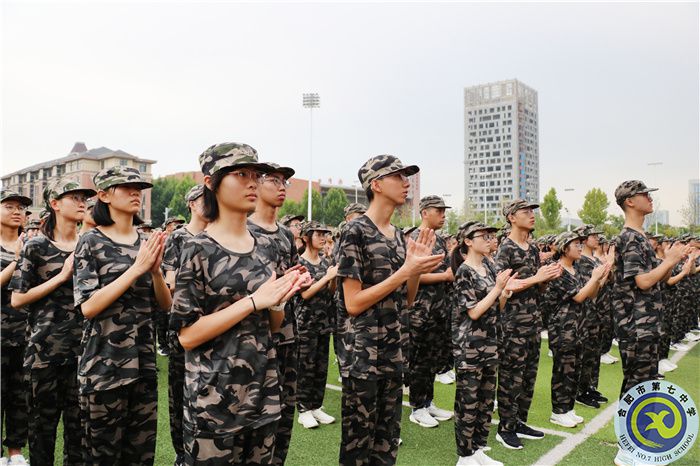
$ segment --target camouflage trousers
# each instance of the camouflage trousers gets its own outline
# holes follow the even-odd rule
[[[0,387],[0,434],[5,431],[5,436],[2,442],[2,448],[21,448],[26,445],[28,434],[27,381],[23,363],[25,346],[19,347],[2,347],[0,358]]]
[[[514,432],[520,422],[527,422],[529,409],[532,401],[540,354],[540,334],[537,332],[528,336],[502,335],[499,354],[500,360],[498,374],[498,409],[500,421],[499,429]]]
[[[309,333],[299,333],[298,350],[298,376],[296,397],[298,410],[302,412],[321,408],[323,402],[328,371],[329,350],[330,334]]]
[[[663,298],[664,304],[661,315],[660,330],[661,335],[659,343],[659,360],[668,358],[670,346],[672,340],[671,335],[671,329],[673,306],[668,303],[673,299],[672,293],[663,293]]]
[[[274,422],[257,428],[224,437],[208,438],[195,437],[186,430],[184,434],[185,464],[189,466],[204,466],[237,465],[245,466],[274,464],[275,434],[278,423]]]
[[[154,461],[156,438],[157,416],[157,379],[153,376],[142,378],[134,382],[113,389],[88,393],[80,396],[81,416],[83,424],[85,444],[89,458],[88,462],[92,465],[152,465]]]
[[[471,456],[477,449],[486,445],[494,407],[494,401],[496,389],[496,381],[497,365],[486,365],[484,366],[470,366],[465,370],[456,370],[456,390],[454,406],[455,416],[455,436],[458,456]]]
[[[451,329],[451,312],[444,301],[441,309],[437,312],[435,317],[436,339],[436,344],[434,348],[434,353],[433,360],[435,365],[433,370],[437,375],[451,370],[454,366],[454,364]]]
[[[434,320],[432,310],[437,314],[438,309],[432,309],[430,303],[417,300],[410,314],[410,348],[408,352],[407,381],[409,388],[409,399],[411,406],[415,409],[428,407],[434,396],[434,383],[438,362],[439,351],[437,349],[441,343],[444,343],[440,325]]]
[[[582,344],[573,344],[569,345],[552,345],[553,361],[551,383],[551,392],[552,412],[558,414],[564,414],[574,409],[575,400],[577,393],[582,366],[584,350]]]
[[[581,368],[578,385],[578,394],[585,394],[592,387],[597,389],[599,374],[601,353],[600,352],[601,344],[600,340],[601,336],[600,321],[597,314],[594,309],[592,314],[585,319],[584,323],[585,329],[580,336],[581,348],[580,364]]]
[[[170,353],[168,361],[168,384],[169,406],[169,414],[171,438],[176,455],[176,465],[181,464],[184,458],[183,429],[183,398],[185,371],[184,349],[180,345],[176,335],[171,340],[170,349]]]
[[[620,394],[620,399],[624,395],[626,391],[638,384],[655,378],[658,374],[659,351],[658,347],[659,343],[658,338],[641,340],[626,340],[620,339],[619,346],[621,357],[623,373],[623,381]]]
[[[610,351],[612,347],[612,341],[614,337],[614,326],[612,318],[612,309],[608,306],[601,310],[600,317],[601,315],[600,324],[600,349],[601,355]]]
[[[402,378],[388,378],[372,380],[359,379],[351,377],[343,377],[343,388],[341,405],[342,415],[342,431],[339,460],[341,466],[392,465],[396,463],[401,424]]]
[[[154,323],[156,328],[157,339],[159,347],[165,350],[169,348],[168,336],[169,316],[169,312],[162,312],[160,311],[155,313],[154,319]]]
[[[281,388],[280,405],[281,403],[281,418],[277,424],[277,429],[274,437],[275,441],[273,464],[278,465],[283,465],[286,459],[291,439],[296,403],[297,379],[298,370],[297,351],[297,342],[290,343],[277,346],[277,356],[279,371],[279,381]]]
[[[63,427],[63,465],[75,465],[86,464],[83,455],[82,441],[83,433],[81,427],[80,409],[78,397],[77,361],[70,363],[29,370],[28,374],[30,391],[28,389],[29,429],[29,448],[32,465],[53,465],[57,427],[62,415]]]

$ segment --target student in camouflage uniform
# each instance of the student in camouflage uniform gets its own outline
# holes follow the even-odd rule
[[[156,333],[158,345],[158,354],[162,356],[170,356],[170,338],[168,329],[169,323],[169,315],[166,313],[157,313],[155,317]],[[185,223],[183,219],[176,217],[168,217],[163,224],[163,230],[166,235],[166,241],[177,229],[177,228]],[[147,225],[145,231],[143,224],[139,226],[139,231],[148,234],[152,233],[148,231],[148,227],[153,225]]]
[[[74,262],[74,300],[87,320],[84,327],[78,369],[80,400],[88,464],[154,464],[157,417],[157,382],[155,356],[154,314],[170,307],[171,297],[160,268],[165,238],[163,233],[155,233],[147,242],[137,231],[134,224],[140,222],[137,215],[141,208],[142,190],[152,187],[135,168],[119,166],[102,169],[92,178],[99,195],[92,215],[98,227],[81,236],[76,247]]]
[[[12,292],[12,307],[26,309],[28,316],[28,340],[24,364],[28,377],[29,449],[33,464],[53,465],[58,420],[63,416],[63,463],[73,465],[84,464],[81,444],[82,438],[77,380],[77,363],[84,319],[80,311],[75,308],[73,300],[73,253],[78,240],[78,224],[83,218],[87,198],[95,195],[95,191],[81,186],[77,181],[63,177],[49,184],[42,195],[50,215],[43,227],[43,233],[26,242],[9,288]]]
[[[480,465],[502,466],[503,463],[491,459],[485,453],[494,405],[498,359],[499,300],[505,301],[511,293],[505,289],[511,278],[512,271],[508,269],[496,274],[487,257],[490,253],[492,239],[498,229],[479,223],[473,223],[459,231],[458,245],[451,254],[451,267],[454,272],[457,301],[452,319],[452,335],[457,381],[454,406],[455,414],[455,435],[459,466]]]
[[[275,247],[266,250],[270,261],[280,265],[275,271],[279,277],[290,270],[298,270],[304,272],[298,265],[298,256],[295,238],[300,235],[301,230],[292,230],[276,222],[277,213],[286,198],[286,190],[289,185],[289,180],[295,173],[291,167],[282,167],[277,164],[269,163],[272,171],[263,175],[258,188],[258,198],[254,213],[248,218],[248,228],[254,236],[268,238]],[[285,462],[291,439],[296,402],[298,357],[298,337],[294,312],[297,296],[286,302],[284,322],[274,336],[275,340],[282,392],[280,401],[282,409],[281,418],[277,425],[274,464],[281,465]],[[293,216],[282,218],[292,227],[300,226],[304,216]]]
[[[293,235],[294,243],[295,248],[299,251],[303,248],[303,242],[300,237],[303,224],[305,217],[302,215],[293,215],[289,214],[284,216],[280,219],[280,223],[289,229]],[[286,190],[285,193],[286,196]]]
[[[92,216],[93,209],[96,201],[93,197],[87,201],[86,205],[86,209],[84,214],[79,233],[80,236],[96,227],[97,226]]]
[[[12,307],[10,301],[10,293],[7,287],[16,269],[23,243],[18,232],[25,219],[25,211],[32,203],[31,199],[9,190],[1,190],[0,201],[2,212],[0,216],[0,260],[2,289],[0,293],[2,319],[1,317],[0,338],[1,345],[0,358],[1,362],[0,425],[0,434],[5,433],[2,443],[3,450],[7,449],[8,456],[19,464],[27,464],[20,450],[27,442],[28,417],[26,399],[27,387],[25,381],[25,372],[23,366],[23,357],[26,346],[25,331],[27,322],[25,313]]]
[[[454,277],[449,266],[449,260],[445,241],[437,234],[433,255],[443,255],[445,258],[435,271],[421,276],[419,287],[413,308],[409,315],[410,349],[408,369],[409,400],[413,409],[409,419],[422,427],[438,427],[438,421],[446,421],[452,418],[453,412],[436,407],[433,401],[433,392],[434,382],[443,347],[451,348],[451,339],[446,327],[450,321],[447,316],[448,306],[446,299],[446,284],[453,281]],[[441,197],[431,195],[420,199],[419,209],[422,220],[421,225],[411,233],[410,237],[416,240],[423,230],[438,230],[443,227],[445,220],[445,210],[449,208]]]
[[[204,216],[203,185],[194,185],[185,196],[185,201],[191,216],[188,224],[182,228],[174,231],[166,240],[162,263],[162,268],[165,272],[165,279],[170,291],[174,293],[176,274],[179,269],[181,253],[186,242],[201,232],[207,225],[207,221]],[[175,466],[184,465],[184,450],[182,420],[183,414],[183,398],[185,363],[184,350],[180,344],[175,332],[169,331],[168,339],[169,343],[168,378],[169,412],[171,438],[176,455]]]
[[[283,302],[299,289],[303,277],[296,270],[279,278],[274,278],[279,266],[265,251],[274,248],[274,237],[250,234],[246,216],[255,209],[258,187],[263,172],[273,170],[269,165],[259,163],[256,150],[246,144],[224,143],[209,147],[198,157],[204,176],[204,212],[210,223],[205,230],[185,243],[177,276],[171,322],[185,351],[184,427],[185,465],[272,464],[277,423],[280,418],[280,385],[273,332],[280,326],[285,316]]]
[[[545,286],[546,282],[561,275],[561,266],[556,264],[540,266],[539,250],[529,239],[535,223],[534,209],[538,208],[537,204],[518,199],[504,206],[503,214],[511,228],[509,235],[501,242],[496,258],[496,266],[497,272],[509,269],[518,274],[520,287],[514,291],[512,298],[508,300],[502,314],[502,341],[500,347],[502,358],[499,364],[498,391],[498,400],[499,424],[497,438],[506,448],[515,449],[523,448],[520,438],[533,439],[543,438],[544,434],[526,425],[535,385],[540,351],[541,316],[538,307],[537,288]]]
[[[595,408],[600,407],[600,403],[604,403],[609,400],[597,390],[601,352],[601,337],[602,331],[601,324],[605,310],[601,298],[603,297],[601,293],[607,283],[607,278],[602,281],[596,295],[586,300],[581,310],[584,314],[582,330],[579,336],[582,343],[581,366],[576,401],[587,406]],[[612,264],[614,260],[614,253],[602,259],[595,258],[594,252],[599,246],[599,236],[602,232],[596,230],[594,225],[585,225],[575,230],[581,237],[582,248],[580,257],[575,263],[576,272],[580,275],[581,282],[589,282],[594,269],[602,264]]]
[[[643,225],[645,215],[653,213],[653,203],[650,193],[658,189],[648,188],[642,181],[632,180],[621,183],[615,190],[616,202],[624,212],[625,224],[615,243],[615,280],[613,288],[614,323],[622,358],[623,374],[623,381],[620,392],[620,397],[637,384],[658,377],[660,315],[663,305],[661,299],[659,282],[667,279],[674,266],[680,262],[690,251],[688,247],[680,243],[675,244],[667,250],[663,261],[655,266],[654,262],[655,254],[644,234]],[[620,448],[615,459],[616,464],[631,464],[631,456]]]
[[[398,158],[390,155],[380,155],[370,159],[359,169],[358,176],[370,202],[370,206],[365,214],[349,222],[341,234],[338,277],[342,277],[341,301],[350,316],[351,331],[345,336],[353,339],[347,343],[352,348],[347,356],[342,396],[342,435],[339,459],[341,465],[390,465],[396,462],[400,431],[403,365],[402,342],[406,336],[402,331],[401,314],[413,304],[421,274],[431,272],[445,257],[431,254],[435,239],[433,230],[425,230],[416,241],[406,240],[400,230],[391,225],[390,219],[396,208],[405,202],[410,185],[408,177],[418,172],[418,166],[404,166]]]
[[[302,238],[306,246],[304,253],[300,258],[300,263],[310,274],[314,281],[309,288],[301,292],[301,298],[294,309],[296,317],[299,337],[299,375],[297,387],[297,406],[299,413],[299,423],[308,428],[316,427],[320,424],[331,424],[336,419],[325,413],[322,408],[328,369],[330,335],[335,327],[335,308],[333,304],[333,291],[331,287],[338,269],[337,265],[330,266],[330,261],[319,254],[325,245],[326,233],[331,231],[316,221],[310,221],[305,224],[302,230]]]
[[[551,312],[548,327],[548,335],[550,347],[553,353],[553,363],[551,385],[552,412],[550,422],[565,427],[571,428],[583,422],[583,418],[575,414],[574,408],[579,380],[583,370],[585,341],[588,337],[587,328],[590,310],[586,309],[587,303],[595,298],[602,284],[606,279],[610,269],[608,264],[594,264],[589,276],[576,266],[582,258],[582,241],[589,237],[578,231],[560,233],[556,241],[557,252],[555,256],[563,270],[561,276],[551,281],[545,291],[544,298]]]

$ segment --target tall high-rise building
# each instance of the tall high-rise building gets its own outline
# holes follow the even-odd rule
[[[700,225],[700,179],[690,179],[689,182],[689,197],[688,201],[690,210],[690,220],[692,220],[693,225]]]
[[[489,217],[494,214],[499,215],[504,201],[517,198],[539,202],[539,149],[538,126],[538,99],[536,91],[517,80],[507,80],[468,87],[464,89],[464,125],[465,135],[464,146],[464,179],[465,205],[468,210],[484,213]]]

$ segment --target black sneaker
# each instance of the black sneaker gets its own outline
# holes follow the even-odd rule
[[[580,395],[576,396],[576,402],[595,409],[600,408],[599,402],[594,398],[590,392]]]
[[[509,431],[499,430],[496,436],[497,441],[499,441],[505,448],[517,450],[524,448],[516,433]]]
[[[607,397],[605,397],[602,393],[595,389],[590,389],[589,393],[592,397],[594,399],[600,403],[606,403],[609,401]]]
[[[521,438],[538,440],[544,438],[545,434],[542,432],[531,428],[524,423],[519,421],[516,433],[517,437]]]

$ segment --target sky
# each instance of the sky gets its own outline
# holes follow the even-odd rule
[[[310,115],[302,106],[302,92],[319,92],[322,107],[313,113],[313,178],[353,184],[362,163],[371,156],[388,153],[421,167],[421,194],[447,195],[448,204],[463,204],[464,116],[463,93],[466,86],[516,78],[539,92],[540,196],[553,186],[572,215],[581,207],[585,193],[594,186],[605,190],[611,202],[610,213],[621,214],[613,199],[614,188],[625,179],[640,179],[657,188],[656,208],[669,210],[673,225],[682,222],[678,211],[688,199],[688,179],[700,177],[698,3],[361,3],[103,2],[51,2],[3,1],[2,6],[2,174],[68,154],[75,141],[84,141],[88,148],[104,146],[156,161],[155,176],[199,169],[197,156],[211,144],[232,141],[248,143],[257,149],[262,160],[294,166],[300,179],[309,177]]]

